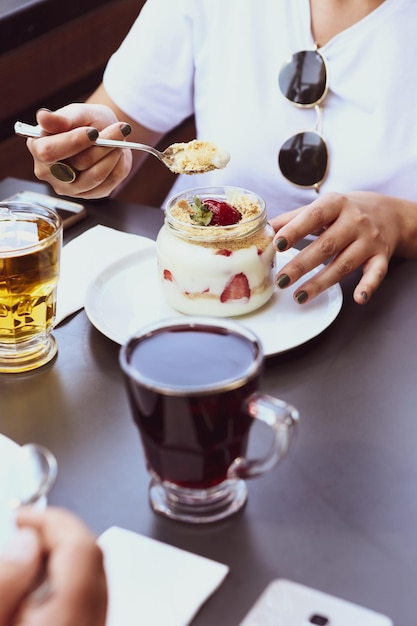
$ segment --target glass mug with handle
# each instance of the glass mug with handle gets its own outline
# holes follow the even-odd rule
[[[161,320],[142,329],[125,343],[120,352],[120,363],[124,376],[133,419],[138,429],[151,481],[149,489],[150,504],[154,511],[171,519],[193,523],[213,522],[229,516],[243,507],[247,499],[246,479],[259,476],[273,468],[286,454],[297,430],[299,415],[295,408],[280,400],[259,391],[264,359],[261,343],[255,334],[243,325],[230,319],[196,316]],[[273,443],[262,459],[247,459],[247,455],[251,427],[256,419],[270,426],[273,434]]]
[[[57,351],[57,345],[52,333],[55,320],[57,286],[60,267],[60,255],[62,243],[62,220],[55,211],[39,205],[8,201],[0,202],[0,372],[8,373],[23,372],[31,370],[47,363],[54,357]]]

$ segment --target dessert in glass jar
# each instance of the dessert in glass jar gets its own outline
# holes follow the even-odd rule
[[[165,222],[157,237],[158,270],[164,295],[169,305],[182,313],[209,315],[225,317],[242,315],[258,309],[270,299],[274,290],[273,271],[276,251],[273,242],[274,230],[267,220],[266,208],[263,199],[249,190],[235,187],[207,187],[186,190],[169,199],[165,208]]]

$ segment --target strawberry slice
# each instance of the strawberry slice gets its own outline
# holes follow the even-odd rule
[[[205,199],[202,201],[199,197],[195,196],[192,206],[193,212],[191,216],[192,221],[197,224],[203,226],[226,226],[238,223],[242,218],[241,213],[234,207],[226,202],[212,198]]]
[[[224,226],[236,224],[241,220],[242,216],[238,210],[226,202],[208,198],[204,200],[203,203],[212,212],[212,216],[209,225],[215,225]]]
[[[230,300],[237,300],[243,298],[250,298],[250,289],[248,279],[244,273],[240,273],[233,276],[226,285],[220,297],[220,301],[224,303]]]
[[[167,269],[164,269],[163,272],[163,278],[168,281],[173,282],[173,277],[171,271]]]

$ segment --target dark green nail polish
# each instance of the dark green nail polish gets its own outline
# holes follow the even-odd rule
[[[303,304],[308,298],[308,293],[305,291],[301,291],[294,295],[297,301],[299,304]]]
[[[94,128],[90,128],[87,130],[87,134],[90,140],[90,141],[94,141],[98,138],[99,134],[98,130]]]
[[[286,274],[282,274],[277,277],[276,282],[277,286],[282,289],[288,286],[290,282],[290,277]]]
[[[287,248],[288,244],[288,242],[285,237],[281,237],[277,239],[275,243],[276,246],[279,251],[283,251]]]
[[[361,297],[364,302],[367,302],[368,300],[368,296],[367,292],[363,291],[361,293]]]
[[[127,123],[123,123],[120,128],[121,132],[124,137],[128,136],[132,131],[132,130],[131,126]]]

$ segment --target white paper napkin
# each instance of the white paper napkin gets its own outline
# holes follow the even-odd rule
[[[64,246],[62,250],[60,278],[58,283],[56,325],[62,321],[71,314],[83,308],[87,287],[95,276],[106,267],[120,258],[135,251],[154,246],[155,242],[148,238],[116,230],[102,225],[98,225],[88,230]]]
[[[104,554],[104,562],[108,582],[109,602],[106,626],[185,626],[189,624],[201,606],[223,581],[229,570],[228,566],[118,527],[111,527],[98,538],[98,543]]]

